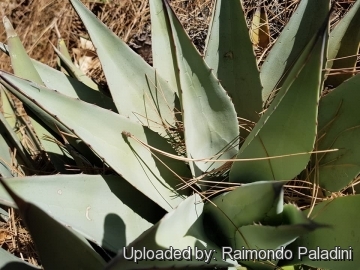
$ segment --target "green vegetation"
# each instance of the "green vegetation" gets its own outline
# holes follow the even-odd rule
[[[0,49],[10,56],[14,75],[0,70],[1,97],[3,113],[0,118],[1,183],[0,202],[4,206],[17,207],[35,243],[44,269],[167,269],[171,268],[298,269],[305,266],[329,269],[357,269],[360,262],[360,230],[357,222],[360,199],[354,183],[360,171],[360,149],[358,144],[360,121],[358,114],[360,76],[354,74],[360,36],[357,25],[360,18],[360,2],[356,2],[347,14],[333,30],[329,31],[330,0],[319,1],[303,0],[267,56],[259,72],[240,0],[216,0],[204,57],[198,53],[166,0],[151,0],[153,67],[149,65],[103,24],[78,0],[69,0],[87,28],[103,67],[110,93],[98,86],[72,63],[64,43],[60,41],[56,49],[62,73],[28,57],[9,20],[3,20],[7,35],[7,44],[0,44]],[[0,269],[37,269],[0,248]],[[292,259],[276,257],[247,260],[235,250],[275,251],[292,255]],[[48,175],[33,175],[35,167],[32,150],[41,158],[50,160],[55,172]],[[303,188],[303,198],[310,201],[302,211],[303,202],[299,200],[297,207],[285,192],[284,185]],[[334,249],[346,251],[342,261],[326,260],[327,252]],[[18,115],[12,94],[27,108],[27,118]],[[164,253],[181,251],[181,260],[159,259]],[[24,133],[14,133],[20,121],[24,126]],[[73,174],[69,167],[82,168],[82,174]],[[354,195],[334,196],[337,192],[347,190]],[[129,258],[134,250],[139,250],[137,260]],[[25,147],[24,139],[30,140],[31,147]],[[147,251],[148,260],[139,259]],[[9,149],[16,149],[16,155],[9,153]]]

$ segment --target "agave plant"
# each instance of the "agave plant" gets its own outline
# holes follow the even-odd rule
[[[330,269],[357,269],[360,257],[359,230],[356,222],[360,205],[360,196],[333,196],[351,187],[360,171],[360,149],[357,143],[360,121],[356,113],[359,95],[360,76],[355,74],[356,56],[360,39],[360,1],[356,2],[334,29],[329,30],[330,0],[317,1],[303,0],[272,48],[259,71],[240,0],[216,0],[203,58],[195,48],[166,0],[150,0],[152,32],[153,67],[149,65],[103,24],[78,0],[69,0],[86,27],[102,64],[110,92],[106,93],[72,63],[61,39],[56,50],[63,73],[29,58],[8,19],[3,19],[8,43],[0,45],[1,50],[10,56],[14,75],[0,71],[2,105],[1,124],[1,173],[0,204],[17,208],[32,235],[44,269],[163,269],[174,268],[299,269],[306,266]],[[302,210],[283,194],[286,183],[312,188],[304,195],[311,198],[311,208]],[[31,176],[34,163],[31,151],[44,153],[58,174]],[[4,269],[36,269],[0,248],[0,266]],[[25,105],[27,116],[23,117],[16,112],[13,95]],[[70,164],[84,169],[82,174],[73,174],[67,169]],[[22,134],[14,132],[19,124],[25,127]],[[334,257],[326,259],[332,249],[339,253]],[[244,254],[249,250],[254,252],[254,258]],[[9,148],[18,155],[9,155]]]

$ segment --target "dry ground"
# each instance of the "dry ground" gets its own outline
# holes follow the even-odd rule
[[[83,56],[88,56],[93,59],[83,67],[96,82],[106,86],[106,82],[99,62],[95,54],[82,46],[79,37],[88,37],[84,27],[67,1],[45,0],[0,0],[0,17],[7,16],[13,24],[28,53],[31,57],[49,65],[55,67],[56,63],[56,57],[51,46],[57,42],[56,28],[65,40],[75,62],[79,62]],[[144,57],[147,62],[152,63],[151,48],[150,15],[149,13],[148,0],[108,0],[109,4],[92,3],[82,0],[108,27],[129,44],[131,48]],[[214,0],[170,0],[172,5],[188,33],[200,52],[204,50],[204,42]],[[9,221],[0,223],[0,247],[4,248],[35,265],[41,265],[30,238],[19,219],[12,209],[9,209]],[[276,0],[272,1],[258,0],[242,0],[249,25],[253,14],[258,5],[263,5],[268,13],[270,25],[270,44],[265,48],[257,48],[256,53],[259,56],[266,52],[271,46],[297,6],[299,0]],[[336,0],[335,5],[335,12],[332,18],[332,26],[338,21],[355,0]],[[0,54],[0,69],[11,71],[9,58],[3,54]],[[0,24],[0,41],[5,42],[6,38],[2,24]]]

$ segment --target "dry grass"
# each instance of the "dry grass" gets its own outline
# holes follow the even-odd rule
[[[67,1],[43,0],[1,0],[0,5],[0,17],[6,15],[12,22],[29,55],[33,58],[54,67],[56,63],[56,57],[50,43],[56,44],[57,40],[55,25],[65,41],[75,62],[79,62],[83,55],[92,57],[91,65],[85,69],[93,79],[104,87],[106,83],[99,61],[94,53],[81,46],[80,37],[88,37],[83,25]],[[126,41],[132,49],[141,55],[148,63],[152,64],[151,46],[150,18],[148,0],[114,0],[107,4],[85,3],[89,8],[115,33]],[[207,29],[209,23],[214,0],[169,0],[189,35],[198,49],[202,53],[204,49]],[[278,0],[271,1],[267,0],[243,0],[248,26],[258,5],[263,5],[268,13],[270,25],[270,43],[268,47],[255,49],[257,56],[263,58],[271,47],[294,11],[300,0],[290,0],[286,1]],[[36,265],[40,265],[34,246],[28,233],[13,210],[9,210],[9,220],[0,224],[0,247],[4,248],[28,262]],[[313,186],[300,180],[295,180],[287,186],[285,194],[286,200],[301,205],[309,205],[313,202],[323,200],[320,195],[316,200],[312,194]],[[356,0],[336,0],[334,4],[335,11],[331,19],[331,25],[334,26]],[[0,69],[11,71],[9,58],[3,54],[0,54]],[[2,24],[0,24],[0,41],[5,41],[6,38]],[[343,196],[342,192],[333,196]],[[351,192],[351,187],[345,192]]]
[[[0,218],[0,247],[4,249],[17,256],[25,261],[39,267],[39,259],[35,249],[34,245],[30,236],[26,228],[25,228],[18,215],[12,208],[8,208],[8,220],[2,223]]]
[[[88,53],[87,49],[80,47],[80,37],[88,37],[85,28],[67,1],[39,0],[5,0],[0,3],[0,17],[7,15],[12,22],[29,55],[33,58],[54,67],[56,66],[56,57],[50,43],[56,44],[57,38],[54,28],[56,24],[74,59],[79,59]],[[147,0],[114,0],[107,4],[85,3],[110,29],[128,43],[132,49],[141,55],[147,62],[152,63],[151,48],[150,15]],[[214,0],[169,0],[192,40],[200,52],[204,50],[207,29]],[[297,6],[299,0],[291,0],[287,1],[277,0],[273,1],[243,0],[248,26],[258,5],[264,5],[269,17],[270,29],[270,45],[266,48],[258,48],[256,52],[258,56],[269,50]],[[333,1],[335,5],[335,11],[332,20],[332,26],[341,18],[355,0]],[[105,84],[105,79],[99,62],[95,55],[91,66],[87,71],[96,81]],[[9,70],[10,64],[7,56],[0,54],[0,69]],[[5,34],[2,24],[0,24],[0,40],[5,40]]]

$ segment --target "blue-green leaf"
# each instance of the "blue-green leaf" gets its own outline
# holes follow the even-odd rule
[[[282,82],[286,75],[301,55],[304,49],[313,37],[317,33],[324,23],[327,20],[330,8],[330,0],[312,1],[314,0],[302,0],[277,40],[270,52],[261,68],[260,76],[263,87],[263,101],[266,101],[269,97],[272,91],[281,86]]]
[[[235,156],[238,148],[239,130],[237,118],[234,106],[212,71],[206,64],[192,43],[176,16],[167,2],[163,0],[166,10],[166,15],[170,23],[176,51],[176,70],[179,70],[180,99],[182,105],[186,148],[188,157],[195,159],[210,159],[216,156],[214,159],[228,159]],[[213,162],[195,161],[190,163],[193,175],[197,176],[203,173],[219,167],[225,162]]]
[[[14,193],[5,183],[1,178],[0,181],[2,185],[13,199],[19,209],[21,216],[27,227],[37,248],[42,264],[47,269],[97,269],[101,269],[105,264],[104,260],[82,239],[75,234],[74,234],[67,228],[56,221],[38,207],[24,200]]]
[[[360,264],[360,232],[357,220],[360,204],[360,195],[335,198],[334,200],[325,201],[315,206],[311,213],[309,218],[318,223],[327,224],[328,228],[316,230],[297,239],[290,247],[294,255],[294,260],[290,262],[284,262],[285,265],[290,264],[303,264],[314,267],[324,269],[340,270],[347,269],[357,269]],[[331,256],[337,255],[338,261],[330,258],[326,260],[326,256],[330,251],[338,249],[333,251]],[[309,254],[301,254],[306,248]],[[309,209],[304,212],[307,216],[309,213]],[[344,256],[342,261],[340,256]],[[341,250],[345,251],[343,254]]]
[[[329,61],[327,65],[327,69],[333,69],[333,73],[339,73],[336,75],[329,75],[325,83],[334,87],[338,86],[344,81],[352,77],[355,70],[355,66],[357,61],[357,55],[359,47],[360,37],[359,25],[360,23],[360,2],[356,1],[353,6],[337,25],[330,34],[328,56]]]
[[[360,147],[357,143],[360,133],[360,120],[358,116],[358,111],[360,95],[359,89],[360,85],[360,75],[357,75],[346,81],[320,100],[319,107],[319,117],[317,150],[339,149],[338,151],[318,154],[312,157],[312,167],[311,180],[315,180],[324,188],[329,191],[338,191],[348,185],[360,172]]]
[[[166,134],[166,126],[175,124],[175,119],[173,111],[174,107],[175,90],[171,89],[166,81],[150,66],[138,55],[133,51],[118,37],[113,33],[90,11],[78,0],[71,0],[71,3],[82,20],[90,36],[100,60],[115,104],[120,114],[133,120],[139,121],[144,125],[146,125],[162,134]]]
[[[202,214],[204,205],[199,195],[194,194],[181,203],[178,208],[168,214],[155,225],[145,232],[125,249],[121,250],[119,254],[109,263],[106,269],[120,269],[124,270],[129,269],[154,269],[185,268],[216,267],[225,267],[233,265],[235,263],[222,260],[220,248],[210,241],[205,234],[203,226],[203,216]],[[128,259],[132,251],[137,250],[144,250],[142,249],[164,252],[170,252],[175,249],[181,252],[187,251],[179,260],[143,260],[138,262]],[[196,250],[206,251],[210,255],[209,260],[205,258],[198,260],[195,257]]]
[[[254,53],[240,0],[217,0],[215,2],[212,20],[209,30],[205,55],[205,61],[217,76],[225,90],[231,98],[238,116],[245,119],[255,122],[259,121],[259,114],[262,110],[262,99],[261,94],[262,88],[260,80],[260,75],[258,70]]]
[[[190,172],[184,162],[157,154],[159,159],[152,156],[157,152],[152,152],[147,148],[146,144],[171,154],[176,155],[175,151],[163,137],[138,123],[118,114],[79,100],[65,96],[57,92],[4,73],[0,71],[0,82],[7,85],[8,89],[20,98],[26,100],[62,124],[67,129],[84,141],[100,158],[135,187],[163,208],[169,211],[178,205],[189,192],[189,190],[176,191],[177,185],[183,183],[181,176],[186,179],[190,178]]]
[[[6,182],[11,189],[16,190],[17,194],[27,201],[37,206],[63,224],[65,224],[95,243],[114,252],[129,244],[143,232],[159,220],[165,212],[133,187],[126,181],[118,176],[88,175],[80,174],[77,175],[38,176],[6,179]],[[4,189],[0,186],[0,203],[14,208],[14,202]],[[132,199],[136,196],[136,200]]]
[[[0,269],[5,270],[32,270],[41,269],[38,267],[36,267],[28,263],[13,255],[6,251],[2,248],[0,248]]]
[[[237,156],[238,159],[256,159],[248,161],[237,161],[233,163],[230,173],[230,182],[244,182],[242,183],[265,180],[289,180],[293,178],[303,170],[307,164],[314,146],[316,135],[319,93],[322,86],[322,76],[323,60],[326,49],[327,32],[324,29],[323,32],[316,34],[303,52],[296,64],[288,75],[280,91],[254,128],[241,147]]]

